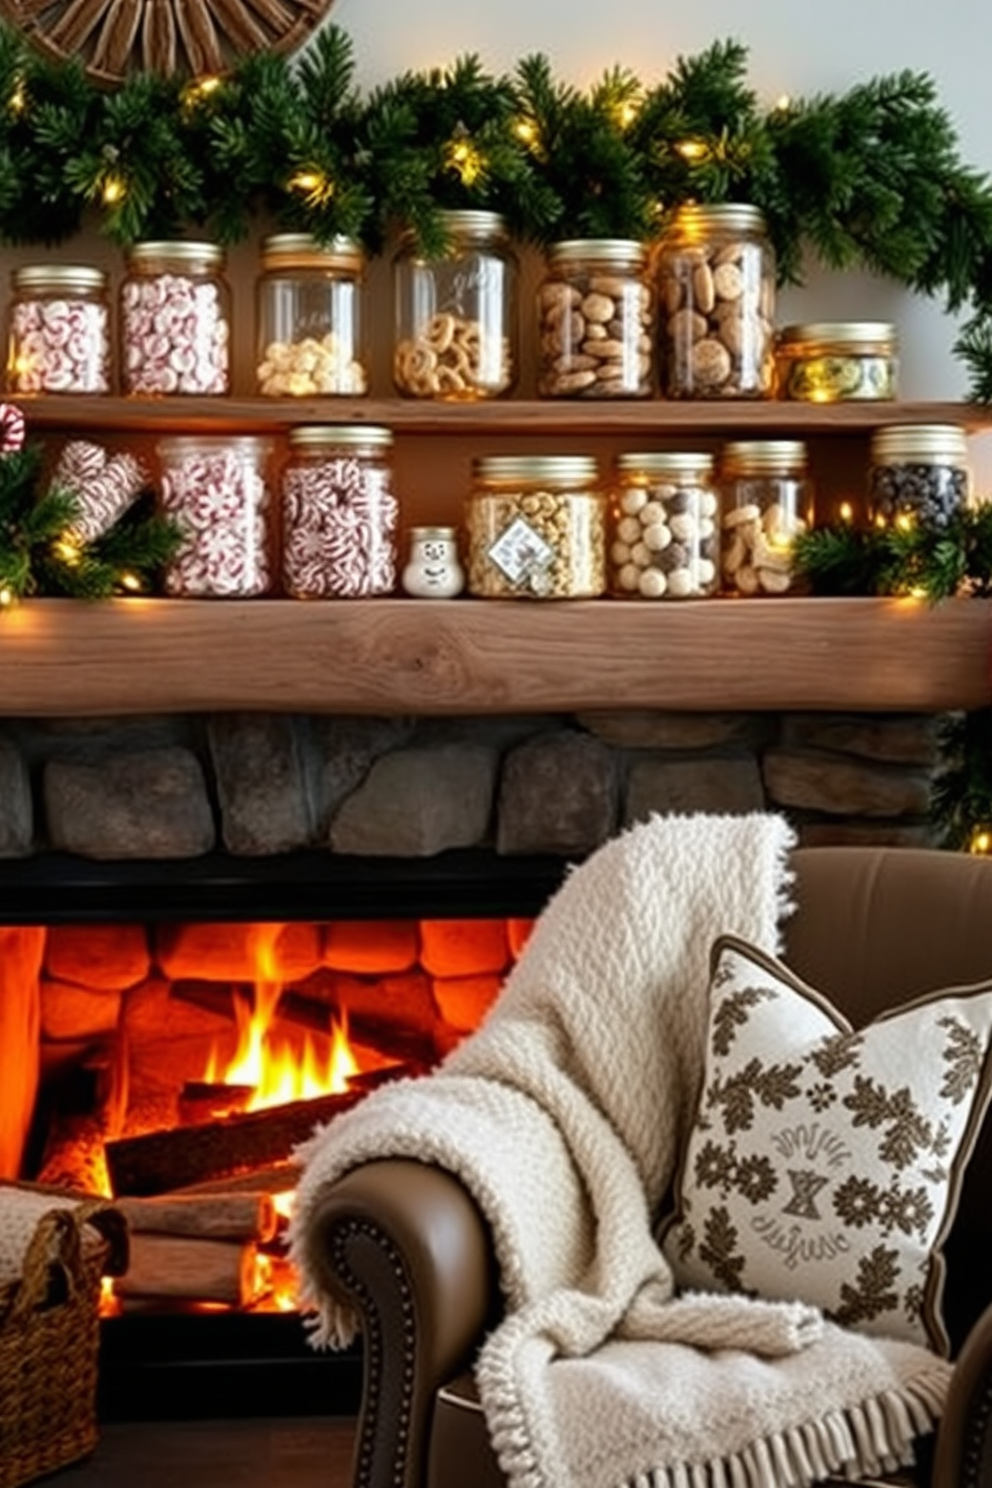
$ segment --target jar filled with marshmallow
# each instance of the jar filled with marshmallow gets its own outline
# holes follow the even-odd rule
[[[180,526],[184,539],[163,575],[167,595],[204,598],[247,598],[269,593],[273,578],[273,535],[272,505],[267,470],[271,448],[268,440],[253,436],[203,436],[172,436],[159,441],[161,511]]]
[[[793,549],[796,538],[806,532],[813,522],[813,487],[807,471],[807,452],[804,442],[789,440],[729,442],[722,451],[721,573],[723,594],[738,597],[768,597],[800,592],[803,587],[794,565]]]
[[[538,289],[538,393],[545,398],[647,398],[653,391],[654,296],[647,279],[648,250],[640,242],[623,239],[562,241],[548,249],[546,277]]]
[[[220,245],[197,241],[147,242],[132,245],[126,256],[126,275],[121,285],[119,322],[122,390],[127,396],[222,395],[230,391],[230,351],[231,313],[230,292],[224,276],[225,254]]]
[[[363,598],[387,595],[395,589],[397,574],[398,503],[392,488],[391,454],[393,439],[389,428],[366,425],[317,425],[296,427],[289,432],[290,457],[283,475],[281,512],[283,588],[295,598]]]
[[[774,322],[776,273],[774,255],[761,211],[747,204],[688,204],[678,210],[662,237],[658,251],[659,343],[662,393],[672,399],[771,398],[775,391]]]
[[[111,335],[107,277],[101,269],[79,265],[27,265],[13,271],[8,327],[7,391],[17,395],[44,394],[105,394],[111,391]]]
[[[473,486],[466,505],[466,528],[468,544],[468,591],[478,597],[552,599],[597,597],[605,591],[605,498],[600,488],[597,461],[588,455],[480,456],[473,463]]]
[[[256,377],[258,393],[270,397],[358,396],[368,392],[368,380],[364,296],[365,257],[360,245],[352,239],[340,236],[323,245],[310,234],[286,233],[264,239],[257,295],[257,346]]]
[[[715,484],[712,454],[701,452],[623,453],[617,457],[617,485],[613,501],[608,563],[611,594],[626,598],[669,600],[710,597],[719,589],[719,500]]]
[[[450,210],[440,213],[447,240],[446,251],[432,258],[421,253],[411,231],[405,236],[393,261],[395,324],[393,375],[395,389],[403,396],[444,401],[478,401],[497,397],[510,391],[516,379],[517,266],[503,218],[494,211]]]

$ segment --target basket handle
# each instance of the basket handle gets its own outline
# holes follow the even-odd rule
[[[11,1310],[12,1319],[22,1320],[46,1300],[49,1295],[53,1268],[62,1273],[68,1296],[73,1297],[84,1282],[82,1226],[91,1220],[108,1245],[107,1271],[119,1275],[127,1266],[126,1223],[121,1213],[102,1200],[91,1200],[72,1207],[54,1208],[41,1217],[26,1251],[22,1279]]]

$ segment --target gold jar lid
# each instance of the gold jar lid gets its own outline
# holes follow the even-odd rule
[[[551,244],[547,251],[547,260],[550,266],[560,266],[591,259],[610,267],[638,271],[646,266],[648,254],[646,245],[637,240],[613,238],[565,240]]]
[[[290,447],[300,450],[319,449],[335,446],[344,446],[350,448],[366,447],[378,450],[389,448],[393,442],[392,431],[386,427],[373,425],[344,425],[325,424],[321,425],[300,425],[289,430],[288,441]]]
[[[342,235],[336,235],[325,243],[319,241],[310,233],[283,233],[266,237],[261,244],[262,263],[264,270],[277,269],[308,268],[353,270],[361,267],[364,261],[363,249],[355,239]]]
[[[962,426],[947,424],[920,424],[916,425],[888,425],[877,429],[872,437],[871,452],[873,461],[880,463],[897,463],[910,461],[925,464],[951,463],[958,464],[966,462],[968,450],[966,432]]]
[[[163,458],[189,459],[201,456],[215,456],[219,454],[230,454],[239,459],[255,460],[267,456],[272,447],[272,442],[267,436],[253,435],[194,434],[164,436],[158,441],[157,450]]]
[[[526,483],[541,482],[587,486],[596,482],[598,471],[597,462],[593,456],[522,455],[518,456],[478,456],[473,462],[473,473],[482,482],[521,482]]]
[[[720,203],[708,204],[690,203],[677,208],[673,220],[674,226],[680,232],[693,237],[705,238],[710,232],[719,231],[756,235],[766,232],[766,219],[760,209],[752,205],[743,203]]]
[[[652,452],[638,453],[626,452],[617,456],[617,469],[621,474],[678,478],[692,477],[711,478],[713,471],[713,456],[707,452]]]
[[[206,269],[220,269],[225,261],[225,250],[219,244],[203,241],[178,240],[174,241],[145,241],[134,244],[127,251],[127,262],[134,267],[144,267],[164,261],[190,267],[200,267]]]
[[[771,440],[767,441],[735,441],[725,445],[722,454],[723,468],[728,475],[754,476],[792,475],[805,473],[807,453],[805,444],[801,441],[787,440]]]
[[[456,537],[456,528],[452,526],[427,525],[410,527],[410,539],[425,541],[454,541]]]
[[[890,323],[874,321],[839,321],[787,325],[780,330],[778,339],[780,348],[784,351],[793,350],[812,351],[829,347],[855,352],[880,348],[890,351],[894,350],[897,340],[896,327]]]
[[[97,267],[77,265],[28,265],[15,270],[12,281],[16,291],[29,290],[36,292],[73,292],[86,294],[104,290],[107,285],[107,274]]]

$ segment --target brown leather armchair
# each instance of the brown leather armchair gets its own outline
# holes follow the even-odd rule
[[[460,1182],[434,1166],[390,1159],[353,1170],[324,1196],[315,1220],[326,1279],[351,1297],[363,1320],[364,1386],[354,1465],[355,1488],[505,1488],[471,1381],[470,1366],[481,1339],[501,1313],[492,1251],[480,1213]],[[796,849],[794,856],[796,913],[785,923],[785,959],[799,975],[826,993],[856,1025],[922,992],[992,977],[992,860],[926,849],[831,847]],[[986,1121],[968,1169],[958,1215],[947,1248],[946,1311],[957,1357],[951,1393],[932,1453],[913,1475],[884,1480],[943,1488],[992,1488],[992,1116]]]

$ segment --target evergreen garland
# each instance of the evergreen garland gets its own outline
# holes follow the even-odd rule
[[[943,763],[934,781],[931,796],[931,817],[938,831],[940,844],[948,849],[987,853],[992,852],[992,771],[988,768],[992,755],[992,707],[954,715],[942,721],[939,743]]]
[[[798,570],[804,574],[813,596],[914,595],[932,603],[964,592],[978,598],[992,596],[992,503],[986,502],[953,514],[943,526],[898,519],[889,526],[859,528],[849,524],[814,527],[794,539],[794,557]]]
[[[225,76],[188,82],[138,72],[112,92],[97,87],[76,60],[50,61],[7,24],[0,24],[0,242],[51,245],[72,237],[91,213],[106,236],[123,247],[141,239],[208,234],[227,244],[244,236],[254,215],[262,212],[286,230],[354,236],[375,253],[398,228],[411,228],[423,252],[444,250],[443,208],[475,208],[500,212],[520,239],[539,245],[567,236],[655,238],[670,214],[687,200],[752,202],[767,218],[782,282],[800,282],[808,257],[839,269],[865,267],[966,314],[955,350],[967,366],[975,400],[992,402],[992,186],[960,159],[956,134],[928,76],[904,71],[866,81],[844,92],[762,106],[746,80],[747,49],[736,40],[718,42],[695,57],[679,57],[664,80],[649,89],[628,69],[616,66],[584,90],[561,82],[545,55],[526,56],[509,76],[493,76],[471,55],[446,68],[405,74],[363,97],[355,86],[352,44],[338,26],[324,26],[299,58],[263,53],[240,60]]]

